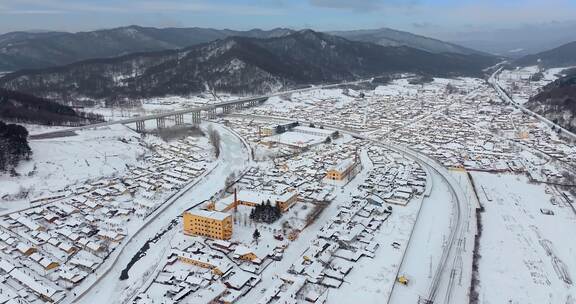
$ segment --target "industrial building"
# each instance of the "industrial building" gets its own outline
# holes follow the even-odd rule
[[[232,215],[223,212],[202,210],[192,210],[184,213],[183,218],[183,233],[189,235],[202,236],[217,239],[227,240],[232,237],[233,229],[233,224]]]

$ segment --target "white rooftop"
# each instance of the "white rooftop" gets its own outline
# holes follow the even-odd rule
[[[230,214],[222,212],[216,211],[210,211],[198,209],[194,209],[190,211],[187,212],[191,214],[202,217],[218,220],[223,220],[230,216]]]

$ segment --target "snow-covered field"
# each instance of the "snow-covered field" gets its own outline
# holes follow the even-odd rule
[[[558,79],[562,71],[571,68],[570,66],[557,68],[541,69],[537,66],[530,66],[515,69],[513,70],[503,70],[499,77],[499,81],[503,84],[503,88],[512,95],[512,98],[517,102],[521,104],[527,102],[530,97],[538,93],[538,90],[544,86]],[[539,80],[532,79],[532,76],[540,71],[543,77]]]
[[[576,229],[576,216],[573,210],[566,204],[557,191],[544,184],[530,184],[524,176],[505,174],[476,173],[472,173],[479,194],[480,200],[485,209],[481,216],[483,229],[479,252],[481,256],[479,265],[480,303],[494,304],[499,303],[527,304],[554,303],[574,303],[576,299],[576,289],[574,282],[576,275],[576,244],[572,235]],[[543,210],[553,211],[553,215],[544,215]]]
[[[4,212],[13,208],[25,208],[30,201],[56,190],[61,190],[68,186],[107,176],[119,176],[127,169],[127,165],[133,165],[138,163],[140,158],[146,153],[147,149],[143,146],[139,135],[123,126],[111,126],[111,127],[78,132],[78,135],[58,138],[29,141],[33,154],[31,160],[23,162],[15,169],[20,176],[12,177],[6,174],[0,176],[0,201]],[[21,197],[26,193],[27,197]]]

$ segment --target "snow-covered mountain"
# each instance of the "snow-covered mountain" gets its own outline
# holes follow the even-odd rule
[[[67,64],[88,59],[115,57],[137,52],[145,52],[176,49],[188,47],[234,36],[257,38],[267,38],[283,36],[294,32],[294,30],[283,28],[268,30],[255,29],[246,31],[239,31],[226,29],[222,30],[207,28],[159,28],[135,26],[124,27],[94,31],[73,33],[61,32],[42,32],[38,33],[24,32],[14,32],[0,35],[0,71],[16,71],[22,69],[43,68]],[[374,30],[341,31],[331,33],[351,40],[376,43],[385,46],[406,46],[434,53],[481,54],[476,51],[446,42],[392,29],[383,28]]]
[[[528,66],[539,65],[546,68],[561,67],[572,66],[576,65],[576,41],[575,41],[550,50],[535,54],[532,55],[528,55],[518,59],[513,63],[517,66]]]
[[[178,49],[225,38],[231,36],[240,36],[262,38],[274,37],[289,34],[291,30],[280,28],[266,31],[257,29],[246,31],[220,30],[205,28],[158,28],[134,26],[123,27],[96,31],[74,33],[60,32],[46,32],[40,33],[14,32],[0,35],[0,71],[14,71],[22,69],[42,68],[67,64],[87,59],[113,57],[124,55],[136,52],[143,52]]]
[[[435,54],[408,47],[384,47],[376,44],[350,41],[346,39],[309,30],[305,30],[275,38],[261,39],[242,37],[232,37],[184,49],[134,54],[116,58],[89,60],[65,66],[38,70],[14,72],[0,79],[1,86],[53,98],[72,98],[84,96],[89,98],[148,97],[178,94],[190,94],[204,91],[207,85],[217,90],[235,93],[263,93],[304,84],[333,82],[398,72],[408,72],[447,76],[456,75],[479,75],[482,69],[495,63],[497,58],[477,55]]]
[[[485,53],[451,43],[403,31],[400,31],[388,28],[379,28],[381,29],[365,30],[340,31],[330,32],[330,34],[337,35],[351,40],[375,43],[384,46],[406,46],[422,50],[433,53],[451,53],[469,55],[473,54],[482,55],[487,55]]]

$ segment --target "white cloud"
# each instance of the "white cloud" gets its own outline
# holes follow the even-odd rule
[[[258,6],[229,4],[200,1],[183,1],[173,0],[169,1],[155,0],[140,1],[134,0],[126,0],[102,3],[96,3],[68,0],[0,0],[5,2],[6,11],[14,13],[37,12],[37,13],[46,12],[60,13],[87,12],[131,13],[183,12],[204,12],[245,15],[275,15],[283,13],[281,9]]]
[[[40,9],[36,10],[16,10],[4,9],[0,8],[0,14],[22,15],[46,15],[61,14],[66,13],[66,11],[60,10],[48,10],[50,9],[44,10]]]

